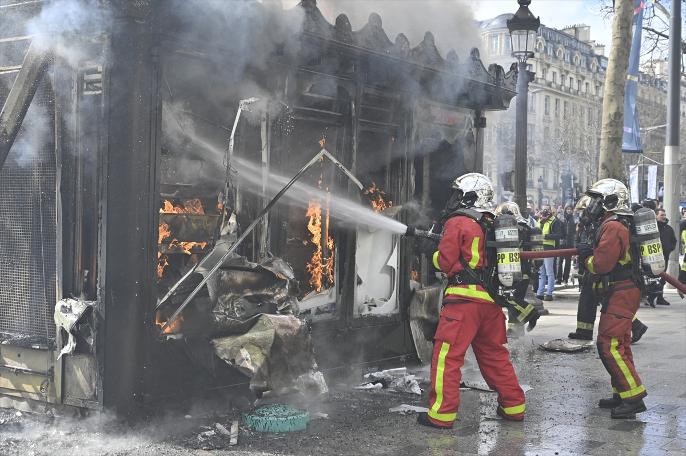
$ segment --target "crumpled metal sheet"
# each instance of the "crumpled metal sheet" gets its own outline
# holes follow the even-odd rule
[[[593,341],[587,341],[581,342],[568,339],[554,339],[539,345],[542,350],[550,351],[572,353],[583,351],[587,350],[591,348],[595,345]]]
[[[258,316],[254,325],[244,334],[227,336],[213,339],[211,343],[215,352],[218,357],[239,370],[251,379],[251,388],[255,390],[284,390],[301,389],[309,395],[315,395],[327,392],[326,384],[317,369],[309,332],[305,323],[293,315],[263,315]]]
[[[208,289],[212,306],[213,333],[219,335],[240,334],[248,330],[254,323],[254,319],[261,314],[289,314],[297,310],[298,284],[291,266],[281,258],[271,258],[260,264],[249,262],[243,257],[236,257],[225,262],[221,269],[208,283]]]
[[[431,286],[414,290],[409,307],[410,327],[415,347],[420,361],[425,364],[430,364],[433,351],[433,339],[438,323],[444,287],[441,282]]]
[[[67,298],[61,300],[56,303],[54,313],[54,321],[57,327],[65,330],[68,334],[68,341],[60,352],[57,359],[60,359],[63,355],[72,353],[76,347],[76,342],[73,330],[76,325],[90,308],[94,306],[94,302],[76,300],[76,299]]]

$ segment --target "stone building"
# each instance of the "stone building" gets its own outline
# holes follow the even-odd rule
[[[527,194],[534,207],[543,204],[564,205],[596,178],[600,132],[603,86],[607,62],[603,47],[590,39],[590,26],[576,25],[560,30],[541,26],[533,57],[528,60],[529,71],[534,72],[534,78],[529,84],[528,143],[528,177]],[[484,170],[497,184],[499,196],[502,200],[512,195],[510,184],[513,179],[515,126],[515,103],[511,103],[510,110],[489,114],[485,133],[484,154]],[[492,19],[481,22],[482,48],[488,59],[506,67],[512,64],[510,37],[506,22],[513,15],[504,14]]]

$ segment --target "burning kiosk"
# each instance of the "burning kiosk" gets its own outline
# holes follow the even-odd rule
[[[454,52],[441,57],[429,32],[415,47],[402,34],[390,41],[376,13],[356,32],[343,14],[330,25],[311,0],[285,12],[255,1],[232,2],[232,12],[216,11],[217,2],[110,1],[98,2],[98,12],[74,29],[47,28],[48,42],[69,38],[54,49],[25,32],[29,24],[34,33],[50,15],[51,2],[0,2],[0,99],[4,104],[0,148],[0,333],[0,405],[29,406],[42,403],[87,408],[114,407],[124,413],[162,393],[160,378],[196,376],[193,368],[180,369],[177,354],[158,332],[165,318],[154,310],[157,299],[212,247],[231,213],[237,229],[248,224],[264,204],[271,184],[291,175],[324,146],[366,186],[362,193],[344,176],[323,165],[306,177],[305,184],[322,192],[306,201],[287,200],[275,208],[239,252],[254,262],[274,254],[288,261],[301,285],[298,313],[312,322],[315,349],[322,367],[365,357],[411,355],[414,351],[408,321],[409,282],[427,283],[429,276],[426,259],[416,255],[410,242],[390,234],[338,220],[326,197],[344,197],[381,210],[400,219],[412,217],[409,203],[438,211],[443,205],[447,187],[456,174],[482,169],[483,111],[505,109],[514,95],[514,75],[493,64],[486,70],[476,49],[460,60]],[[237,121],[230,158],[227,145],[240,100],[255,96],[263,103]],[[55,315],[75,312],[67,298],[84,303],[76,319],[56,330]],[[168,332],[184,333],[183,320]],[[73,350],[57,359],[60,352],[71,342]],[[223,199],[229,181],[231,199]]]

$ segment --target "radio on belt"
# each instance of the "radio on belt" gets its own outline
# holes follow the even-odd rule
[[[648,208],[641,208],[635,212],[633,217],[635,230],[643,269],[646,273],[656,276],[664,272],[666,268],[655,212]]]
[[[503,286],[510,287],[522,280],[522,273],[520,255],[519,230],[515,217],[509,214],[502,214],[495,219],[494,225],[497,269],[499,281]]]

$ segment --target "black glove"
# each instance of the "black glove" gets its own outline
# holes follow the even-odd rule
[[[586,264],[586,260],[593,255],[593,248],[590,244],[586,243],[578,243],[577,246],[579,260],[580,264]]]

